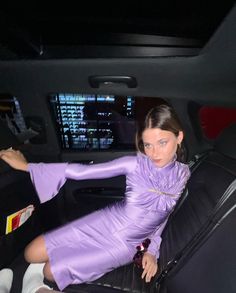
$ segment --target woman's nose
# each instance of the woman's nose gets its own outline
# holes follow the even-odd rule
[[[153,150],[153,157],[158,157],[159,153],[159,148],[158,147],[154,147]]]

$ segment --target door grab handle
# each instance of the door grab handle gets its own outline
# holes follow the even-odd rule
[[[128,88],[135,88],[137,87],[137,83],[136,78],[129,76],[109,76],[103,75],[105,76],[90,76],[89,78],[89,82],[92,88],[99,88],[101,84],[106,85],[119,84],[123,84],[127,85]]]

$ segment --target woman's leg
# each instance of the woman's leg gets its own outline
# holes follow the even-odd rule
[[[49,259],[46,248],[45,240],[43,235],[39,235],[41,236],[36,237],[33,241],[29,243],[25,249],[24,255],[27,262],[32,263],[45,263],[45,265],[43,271],[45,278],[49,280],[50,281],[54,281],[50,266]]]
[[[23,279],[23,283],[22,292],[25,293],[32,292],[36,292],[35,290],[39,290],[37,292],[41,292],[40,290],[46,290],[51,289],[43,283],[44,277],[50,281],[54,282],[54,278],[51,272],[50,264],[49,259],[46,248],[45,239],[42,234],[34,239],[31,243],[29,243],[25,249],[24,255],[27,262],[31,263],[26,271]]]
[[[25,258],[27,262],[32,263],[45,263],[49,261],[49,260],[46,248],[45,240],[43,235],[41,235],[37,237],[26,246],[24,253]]]

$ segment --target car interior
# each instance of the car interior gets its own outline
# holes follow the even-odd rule
[[[135,8],[123,3],[116,4],[89,3],[79,8],[70,3],[53,7],[38,6],[31,4],[3,5],[0,9],[1,20],[0,53],[0,150],[11,148],[21,151],[30,163],[52,163],[61,162],[93,164],[109,161],[123,156],[136,154],[135,133],[139,124],[151,108],[166,101],[174,108],[183,126],[184,134],[185,162],[189,165],[191,176],[161,235],[162,239],[157,274],[147,283],[141,278],[142,270],[133,263],[117,268],[94,281],[77,285],[69,285],[63,292],[74,293],[115,292],[154,293],[236,293],[236,234],[234,229],[236,225],[236,27],[236,2],[227,0],[217,3],[209,1],[188,3],[171,1],[135,4]],[[41,204],[28,172],[14,170],[0,159],[0,268],[11,268],[14,273],[11,293],[21,293],[23,276],[29,264],[24,260],[24,247],[37,236],[115,202],[123,200],[125,195],[125,176],[94,180],[68,180],[53,199]],[[59,290],[56,283],[45,281],[50,287]],[[18,213],[24,213],[25,219],[19,222]]]

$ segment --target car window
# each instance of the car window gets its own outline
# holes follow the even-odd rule
[[[86,151],[100,150],[135,149],[134,141],[138,122],[142,120],[147,112],[152,106],[157,105],[164,100],[156,98],[125,96],[86,94],[58,93],[49,96],[49,101],[58,136],[59,141],[62,149],[74,149]]]

